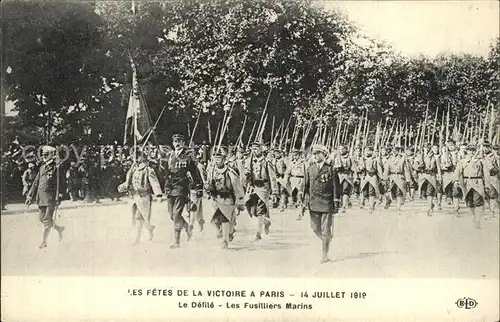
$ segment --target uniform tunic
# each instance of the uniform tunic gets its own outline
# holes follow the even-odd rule
[[[212,197],[214,211],[213,220],[220,222],[233,222],[234,220],[236,208],[240,206],[244,206],[245,193],[238,175],[234,169],[224,166],[223,168],[213,167],[208,174],[208,178],[209,192]]]
[[[38,173],[34,180],[30,190],[27,195],[31,198],[36,197],[36,202],[39,208],[39,220],[43,223],[45,227],[52,227],[54,222],[53,215],[57,204],[56,197],[59,192],[57,190],[57,180],[61,185],[62,176],[58,175],[58,170],[56,164],[55,159],[51,159],[40,166]]]
[[[441,171],[439,165],[438,158],[431,152],[430,152],[419,160],[419,191],[423,197],[430,196],[435,196],[437,191],[438,185],[437,180],[437,176],[441,176]]]
[[[202,190],[203,185],[200,173],[195,161],[191,155],[182,150],[180,151],[172,151],[168,153],[166,159],[162,161],[162,165],[165,172],[165,193],[167,196],[168,210],[171,218],[174,222],[174,229],[177,231],[181,231],[183,227],[188,225],[189,220],[185,220],[182,215],[185,207],[189,201],[190,191],[190,185],[194,190],[198,191]]]
[[[485,172],[489,172],[489,185],[485,187],[488,199],[500,200],[499,195],[500,197],[500,161],[498,157],[494,153],[490,153],[485,155],[484,162]]]
[[[333,214],[338,212],[338,207],[340,200],[341,189],[339,176],[335,168],[331,165],[327,163],[323,163],[320,168],[316,163],[311,163],[305,172],[304,185],[303,189],[308,201],[308,207],[311,219],[311,227],[314,233],[323,239],[328,240],[332,239]]]
[[[385,168],[384,174],[384,178],[387,178],[388,182],[388,191],[387,191],[399,196],[405,196],[407,187],[406,182],[410,182],[410,178],[411,178],[409,165],[407,163],[405,158],[401,156],[395,156],[390,159]]]
[[[342,194],[350,194],[354,186],[354,177],[355,167],[351,157],[347,154],[338,156],[334,165],[337,171],[342,189]]]
[[[22,176],[23,189],[22,194],[24,196],[28,193],[36,177],[36,173],[35,171],[31,169],[26,169],[28,170],[25,170]]]
[[[303,184],[302,183],[304,178],[305,168],[304,162],[301,160],[291,160],[287,166],[287,170],[285,174],[285,180],[290,189],[290,193],[293,193],[294,191],[301,192]]]
[[[160,185],[155,172],[153,168],[141,163],[141,164],[132,166],[127,173],[125,182],[127,190],[130,192],[132,199],[131,205],[132,207],[134,219],[143,219],[149,222],[151,218],[151,213],[152,195],[158,196],[162,194],[161,186]]]
[[[246,192],[245,203],[251,216],[264,216],[269,217],[269,200],[271,192],[277,195],[278,189],[276,178],[276,175],[272,166],[268,160],[264,156],[256,157],[252,155],[247,161],[245,165],[245,180]]]
[[[361,180],[360,187],[360,191],[363,192],[366,197],[371,196],[376,196],[378,199],[380,196],[380,191],[379,186],[380,182],[379,180],[383,174],[381,165],[377,157],[372,156],[361,159],[358,164],[358,174]]]
[[[485,186],[488,186],[489,182],[489,174],[484,170],[484,166],[482,160],[470,157],[466,157],[457,164],[456,175],[463,193],[463,199],[465,200],[468,207],[477,207],[483,204],[485,196]]]
[[[457,162],[454,155],[448,152],[449,153],[444,153],[440,155],[439,160],[440,166],[442,173],[442,188],[443,192],[449,196],[453,188],[453,184],[457,179],[455,175],[455,170]]]

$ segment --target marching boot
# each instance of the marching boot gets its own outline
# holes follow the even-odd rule
[[[149,241],[152,241],[154,237],[154,232],[155,226],[153,225],[149,225],[148,229],[149,237]]]
[[[397,196],[396,198],[397,208],[398,214],[401,214],[402,208],[401,210],[403,203],[403,197],[401,196]]]
[[[236,230],[235,229],[233,224],[229,223],[229,232],[228,241],[231,242],[232,242],[234,238],[234,234]]]
[[[371,214],[373,213],[375,209],[376,203],[375,197],[371,196],[369,198],[369,202],[370,208],[369,213]]]
[[[132,245],[136,245],[140,243],[141,235],[144,224],[143,220],[137,220],[138,225],[136,227],[136,236],[135,240]]]
[[[410,188],[410,200],[413,201],[414,201],[415,197],[415,190],[414,188]]]
[[[329,250],[330,240],[326,239],[322,239],[322,258],[321,263],[325,263],[330,261],[329,257],[328,259],[328,254]]]
[[[264,231],[266,235],[269,235],[269,229],[271,225],[271,221],[268,219],[270,218],[264,217],[265,222],[264,225]]]
[[[390,206],[392,202],[392,200],[390,194],[386,194],[385,197],[385,204],[384,209],[388,209]]]
[[[65,229],[65,227],[56,225],[55,223],[53,226],[53,228],[58,232],[59,240],[60,241],[62,241],[63,237],[63,232]]]
[[[455,214],[457,217],[461,217],[460,216],[459,212],[460,208],[459,204],[460,202],[459,198],[454,198],[453,201],[453,206]]]
[[[442,210],[442,205],[441,207],[442,199],[442,195],[441,193],[437,193],[437,208],[438,210]]]
[[[39,246],[39,249],[42,249],[47,247],[47,239],[50,233],[51,228],[49,225],[48,227],[44,227],[43,234],[43,238],[42,242]]]
[[[360,197],[360,209],[364,209],[365,203],[365,199],[363,194],[361,192]]]
[[[204,230],[204,227],[205,221],[202,217],[199,221],[199,228],[200,232]]]
[[[193,235],[194,227],[194,225],[187,225],[186,231],[187,233],[187,241],[190,241]]]
[[[427,214],[428,216],[432,216],[432,214],[434,206],[433,201],[433,197],[431,196],[427,196]]]
[[[173,245],[170,246],[171,249],[179,248],[180,247],[180,243],[181,231],[175,230],[174,231],[174,237],[175,239]]]
[[[228,244],[230,232],[230,224],[229,222],[225,222],[223,223],[222,224],[223,238],[222,247],[223,249],[227,249],[228,248]]]
[[[263,216],[259,216],[258,219],[258,231],[256,235],[256,239],[254,240],[259,240],[263,238],[261,238],[264,226],[264,218]]]
[[[216,237],[217,239],[221,239],[223,237],[222,226],[221,224],[217,224],[216,229],[217,227],[217,233]]]
[[[452,203],[452,198],[447,197],[447,200],[446,198],[448,206],[450,206],[454,203]]]
[[[474,207],[470,207],[472,208],[469,208],[472,214],[474,221],[476,229],[481,229],[481,214],[476,211]]]

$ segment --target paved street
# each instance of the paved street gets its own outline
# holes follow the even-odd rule
[[[169,250],[172,239],[172,224],[166,212],[166,203],[154,203],[152,223],[156,225],[155,240],[148,242],[145,233],[142,245],[131,247],[134,231],[128,206],[124,204],[106,204],[101,206],[70,209],[61,208],[58,222],[66,227],[64,239],[60,244],[54,231],[49,238],[49,248],[38,250],[42,229],[34,213],[23,213],[1,216],[1,262],[3,275],[116,276],[238,276],[358,278],[447,278],[496,279],[499,275],[499,217],[484,221],[482,230],[476,230],[471,217],[462,209],[463,217],[455,218],[448,206],[430,218],[426,216],[424,202],[419,200],[405,205],[404,215],[398,215],[394,208],[385,211],[381,206],[372,216],[365,210],[360,210],[356,201],[347,213],[335,219],[334,239],[330,256],[334,261],[319,265],[321,245],[310,229],[308,215],[301,221],[295,221],[298,210],[290,209],[284,212],[273,210],[271,232],[259,242],[253,242],[257,222],[243,212],[238,218],[237,232],[229,250],[222,250],[213,225],[208,224],[202,233],[196,227],[193,239],[188,244],[183,233],[181,249]],[[206,209],[210,204],[205,201]]]

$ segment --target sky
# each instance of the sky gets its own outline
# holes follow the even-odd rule
[[[465,53],[477,54],[485,56],[489,53],[489,46],[493,39],[499,36],[499,28],[500,2],[475,0],[471,1],[443,1],[372,1],[367,0],[363,1],[316,1],[317,5],[322,5],[328,9],[340,9],[370,37],[386,41],[397,51],[409,56],[423,55],[432,57],[444,52]]]
[[[432,57],[445,52],[476,54],[486,56],[489,51],[489,46],[493,39],[499,37],[500,21],[500,1],[464,0],[459,1],[445,0],[426,1],[420,0],[416,1],[376,1],[372,0],[356,1],[348,1],[315,1],[317,5],[321,5],[328,9],[340,9],[370,37],[385,41],[397,51],[407,56],[423,55]],[[13,102],[6,102],[6,115],[12,115]]]

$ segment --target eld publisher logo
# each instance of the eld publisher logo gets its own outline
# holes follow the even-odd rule
[[[454,303],[456,304],[458,308],[467,309],[474,309],[478,304],[479,303],[475,300],[471,298],[467,298],[466,297],[459,299]]]

